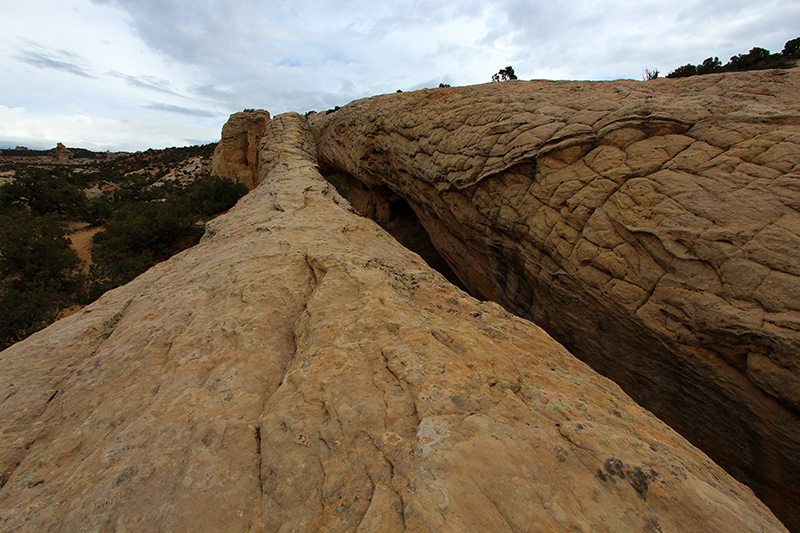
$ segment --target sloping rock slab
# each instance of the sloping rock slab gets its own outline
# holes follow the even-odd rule
[[[800,528],[800,312],[800,69],[701,76],[679,80],[587,82],[510,82],[378,96],[352,103],[331,114],[311,117],[322,163],[364,183],[374,194],[373,204],[391,195],[404,197],[428,232],[435,246],[470,291],[536,322],[574,354],[608,377],[746,483],[797,532]]]
[[[260,160],[263,183],[227,214],[211,222],[202,243],[151,270],[78,313],[0,353],[0,467],[4,473],[0,497],[0,531],[356,531],[361,532],[582,531],[781,532],[785,528],[755,496],[674,431],[629,399],[617,386],[576,359],[538,327],[490,303],[479,303],[451,285],[370,221],[356,215],[317,172],[308,123],[298,115],[282,115],[269,122]]]

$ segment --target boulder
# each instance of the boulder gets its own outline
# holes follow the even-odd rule
[[[244,183],[252,191],[258,184],[258,150],[264,127],[270,116],[266,110],[246,110],[232,115],[223,127],[220,140],[213,154],[211,174],[227,178],[239,183]]]
[[[228,213],[210,223],[200,244],[162,263],[75,314],[0,353],[0,531],[442,531],[583,531],[782,532],[784,527],[753,494],[672,429],[632,401],[617,385],[587,367],[537,326],[490,302],[479,302],[452,285],[372,221],[359,216],[318,173],[310,127],[304,118],[292,113],[268,121],[258,164],[263,182]]]
[[[344,175],[375,212],[390,220],[396,206],[424,227],[436,249],[473,295],[502,304],[507,309],[538,324],[577,356],[608,377],[752,488],[795,531],[800,531],[800,377],[800,99],[800,69],[709,75],[674,80],[585,82],[555,81],[516,81],[384,95],[354,102],[333,113],[314,115],[311,120],[323,169]]]

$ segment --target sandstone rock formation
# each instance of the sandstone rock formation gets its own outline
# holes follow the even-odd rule
[[[380,96],[354,102],[329,115],[312,117],[321,164],[360,182],[375,204],[373,212],[392,211],[389,196],[402,197],[427,231],[437,249],[473,294],[494,301],[533,321],[679,431],[753,489],[796,532],[800,527],[800,301],[800,69],[701,76],[678,80],[587,82],[512,82]]]
[[[259,165],[263,183],[227,214],[212,222],[200,244],[157,266],[78,313],[0,353],[0,531],[450,531],[761,532],[786,530],[755,496],[665,424],[634,403],[616,385],[576,359],[538,327],[492,304],[476,301],[452,285],[373,222],[352,213],[349,206],[317,172],[310,128],[300,115],[282,115],[268,122]]]
[[[258,183],[258,157],[259,143],[262,136],[265,124],[271,118],[266,110],[246,110],[233,114],[223,128],[220,141],[213,155],[211,173],[246,185],[251,189],[255,188]]]
[[[64,163],[68,162],[71,157],[71,152],[67,149],[65,145],[59,142],[56,147],[55,151],[56,155],[55,160],[59,163]]]

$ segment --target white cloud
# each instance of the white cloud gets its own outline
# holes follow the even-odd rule
[[[19,145],[34,149],[51,149],[59,142],[71,147],[80,147],[99,151],[108,150],[136,151],[151,146],[167,147],[206,143],[218,137],[223,117],[219,116],[194,122],[186,121],[175,121],[169,128],[165,128],[164,113],[173,113],[177,111],[159,109],[155,112],[141,113],[135,117],[122,118],[84,114],[65,115],[30,112],[20,107],[11,108],[0,104],[0,146],[14,147]],[[142,139],[149,139],[147,144],[142,144]]]

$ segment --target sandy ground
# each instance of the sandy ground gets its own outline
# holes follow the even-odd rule
[[[94,234],[102,230],[101,226],[92,228],[82,225],[78,226],[69,228],[73,231],[69,236],[71,242],[71,246],[76,252],[82,264],[82,273],[88,273],[91,262],[91,254],[92,238]]]
[[[94,234],[103,229],[102,227],[86,227],[86,224],[81,224],[73,223],[69,225],[72,232],[69,236],[71,249],[75,250],[81,262],[81,270],[84,274],[88,273],[91,262],[91,254],[92,238]],[[57,318],[62,318],[70,315],[76,312],[83,307],[79,305],[75,305],[61,310]]]

